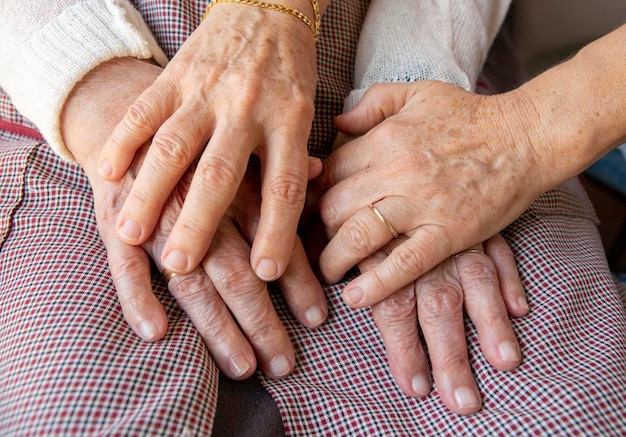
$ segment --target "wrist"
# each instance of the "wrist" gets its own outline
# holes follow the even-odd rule
[[[524,100],[531,103],[532,110],[526,112],[528,139],[540,160],[537,172],[543,173],[543,187],[544,191],[576,176],[611,149],[626,141],[626,118],[623,111],[626,106],[626,89],[623,85],[626,80],[626,71],[621,64],[626,54],[626,25],[580,50],[574,57],[550,69],[522,86],[511,94],[524,96]]]
[[[162,69],[150,61],[133,58],[115,58],[92,69],[72,90],[64,104],[61,114],[61,134],[68,148],[80,165],[90,174],[97,158],[102,147],[116,125],[122,118],[131,104],[148,86],[152,84]]]
[[[201,20],[203,22],[215,6],[226,3],[241,5],[257,9],[255,14],[265,14],[269,11],[274,12],[268,15],[268,20],[282,20],[287,22],[292,21],[288,25],[289,27],[293,26],[294,19],[300,21],[300,26],[304,25],[309,28],[315,42],[319,39],[321,16],[329,1],[309,0],[280,0],[276,1],[254,0],[210,0]],[[291,20],[286,20],[285,15],[291,16]]]

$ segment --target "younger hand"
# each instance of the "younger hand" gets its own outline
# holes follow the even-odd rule
[[[344,299],[351,307],[364,307],[378,302],[419,277],[449,256],[488,238],[517,218],[539,193],[537,181],[532,179],[532,171],[536,158],[528,141],[507,130],[507,120],[495,118],[501,114],[517,115],[519,108],[500,107],[507,102],[499,96],[480,96],[441,82],[424,81],[407,84],[385,84],[372,87],[356,107],[336,120],[339,129],[350,135],[363,135],[338,148],[326,161],[320,181],[328,190],[320,202],[320,213],[332,239],[320,257],[320,267],[327,283],[339,280],[347,270],[384,246],[393,238],[389,228],[368,206],[373,204],[398,233],[409,237],[396,247],[384,261],[351,282],[344,290]]]
[[[233,3],[223,3],[213,7],[207,17],[185,42],[161,75],[130,107],[111,135],[100,155],[98,171],[105,180],[118,181],[129,168],[139,148],[154,136],[143,166],[120,212],[117,231],[123,241],[135,245],[145,242],[153,232],[166,200],[186,170],[198,159],[194,177],[180,214],[164,246],[161,263],[171,271],[180,274],[192,271],[201,261],[210,246],[223,214],[232,202],[245,173],[250,155],[259,154],[263,168],[261,217],[258,226],[258,235],[253,244],[250,261],[256,274],[264,281],[276,280],[285,272],[294,243],[299,216],[304,203],[307,179],[307,142],[314,112],[313,105],[316,82],[316,64],[314,40],[309,29],[289,15]]]
[[[104,182],[96,175],[96,160],[100,147],[132,100],[155,80],[161,71],[159,67],[134,59],[115,59],[94,69],[76,87],[68,99],[62,115],[62,130],[66,143],[89,177],[94,194],[95,207],[99,230],[108,253],[111,272],[125,317],[131,327],[145,340],[154,341],[163,337],[167,329],[167,318],[151,287],[149,259],[146,252],[158,262],[163,245],[180,210],[180,206],[189,186],[190,175],[186,175],[169,199],[163,214],[157,223],[157,231],[142,248],[122,242],[115,233],[115,224],[121,206],[134,182],[134,177],[141,165],[143,154],[135,160],[130,170],[120,182]],[[253,238],[258,220],[260,197],[257,177],[246,186],[250,194],[231,209],[230,220],[223,220],[217,232],[219,244],[215,243],[212,250],[214,256],[207,258],[203,264],[210,277],[200,267],[188,274],[174,277],[169,284],[169,289],[202,335],[220,369],[231,378],[243,379],[252,374],[258,358],[262,370],[270,377],[280,377],[290,373],[295,361],[290,341],[269,300],[266,284],[255,275],[249,264],[249,239]],[[322,323],[327,313],[326,302],[320,286],[310,269],[301,245],[296,242],[285,274],[280,283],[292,312],[305,326],[314,327]],[[245,238],[239,233],[239,229],[246,231]]]

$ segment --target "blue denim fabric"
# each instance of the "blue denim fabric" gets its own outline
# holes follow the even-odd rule
[[[612,189],[626,196],[626,160],[623,155],[619,150],[615,149],[606,155],[586,170],[585,173],[594,179],[603,183]]]

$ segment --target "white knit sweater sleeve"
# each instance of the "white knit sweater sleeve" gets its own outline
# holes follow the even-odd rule
[[[61,110],[72,88],[94,67],[115,57],[153,58],[162,65],[167,64],[167,59],[139,13],[126,0],[0,0],[0,86],[11,98],[16,108],[36,125],[54,150],[67,160],[73,160],[62,139],[59,125]]]
[[[408,82],[427,79],[445,81],[472,91],[492,43],[503,21],[511,0],[372,0],[362,29],[356,56],[354,89],[346,99],[345,110],[352,108],[371,85],[381,82]]]

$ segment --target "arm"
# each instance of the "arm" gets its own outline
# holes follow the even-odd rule
[[[356,279],[345,292],[358,291],[362,298],[349,301],[355,306],[365,306],[374,303],[430,269],[435,264],[448,256],[487,238],[515,220],[539,194],[574,176],[608,150],[622,143],[626,137],[626,125],[622,109],[626,104],[626,94],[622,86],[625,74],[620,64],[626,40],[626,27],[623,26],[582,50],[577,55],[511,92],[493,96],[478,96],[446,84],[428,81],[404,86],[391,84],[373,88],[367,103],[345,115],[341,122],[343,129],[354,135],[368,133],[355,141],[354,147],[380,148],[386,135],[401,135],[407,144],[413,144],[411,156],[403,154],[403,173],[412,179],[410,184],[402,182],[400,175],[387,175],[390,180],[396,179],[394,193],[405,193],[414,200],[389,206],[401,207],[413,216],[401,225],[412,238],[377,268]],[[366,163],[352,160],[350,169],[343,169],[344,175],[335,174],[327,181],[336,182]],[[378,164],[381,170],[399,160],[392,148]],[[412,129],[398,134],[397,123],[408,123]],[[409,171],[410,161],[421,168],[419,175]],[[387,194],[381,191],[375,194],[379,200]],[[414,190],[415,186],[425,187],[419,193]]]
[[[506,122],[506,145],[518,144],[518,159],[523,159],[522,152],[526,152],[536,159],[536,165],[525,179],[535,196],[540,194],[579,174],[586,168],[609,151],[626,141],[626,118],[624,111],[626,104],[626,91],[623,85],[626,80],[624,61],[626,54],[626,26],[622,26],[580,50],[574,57],[552,68],[513,91],[491,100]],[[510,109],[511,115],[505,114]]]
[[[491,364],[502,370],[512,370],[522,358],[507,314],[522,316],[528,309],[523,300],[524,294],[510,250],[501,238],[495,237],[474,247],[478,252],[446,260],[414,283],[410,283],[373,307],[373,315],[385,341],[391,371],[404,393],[421,397],[430,391],[430,370],[417,335],[418,321],[427,343],[433,373],[441,398],[450,409],[463,415],[480,410],[480,394],[470,367],[463,327],[463,307],[479,329],[482,349]],[[347,99],[346,107],[350,108],[369,87],[378,82],[412,82],[433,79],[449,82],[468,90],[472,89],[509,2],[452,2],[449,9],[446,4],[433,2],[395,2],[393,8],[386,6],[384,0],[371,3],[357,53],[356,88]],[[419,162],[409,159],[413,145],[401,134],[411,123],[406,119],[406,124],[398,122],[366,145],[358,139],[339,148],[325,164],[325,176],[337,172],[342,174],[326,185],[332,186],[321,202],[321,212],[333,238],[319,260],[328,281],[338,280],[356,262],[365,276],[409,240],[404,236],[390,242],[391,233],[366,206],[374,202],[395,227],[402,227],[403,196],[409,197],[421,186],[410,181],[410,174],[420,174]],[[399,194],[395,188],[398,182],[392,174],[406,168],[407,190]],[[373,114],[382,107],[368,99]],[[345,131],[344,117],[338,117],[337,126]],[[380,35],[379,29],[397,30]],[[363,134],[366,130],[352,131],[348,134]]]
[[[11,97],[14,104],[21,113],[36,124],[53,149],[66,159],[73,160],[72,154],[68,151],[60,132],[59,121],[62,108],[70,92],[86,73],[98,65],[115,57],[134,57],[142,59],[153,59],[163,65],[168,61],[137,11],[126,0],[64,0],[51,2],[24,0],[5,0],[0,5],[0,19],[3,24],[0,29],[0,85]]]

